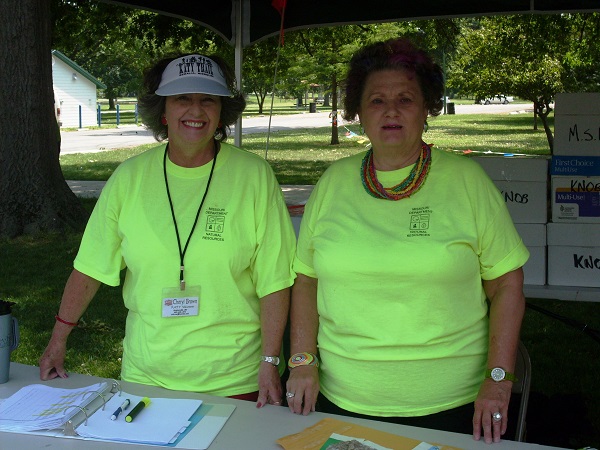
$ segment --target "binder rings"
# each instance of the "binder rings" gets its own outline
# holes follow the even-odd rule
[[[219,432],[235,409],[235,405],[206,405],[201,400],[187,399],[152,398],[149,406],[131,423],[125,422],[126,414],[121,414],[117,420],[111,420],[111,416],[127,397],[132,405],[136,405],[142,397],[123,392],[118,381],[112,380],[77,389],[62,389],[39,384],[26,386],[10,397],[0,403],[0,431],[49,435],[59,437],[156,445],[199,450],[206,449]],[[186,440],[188,433],[191,437]]]

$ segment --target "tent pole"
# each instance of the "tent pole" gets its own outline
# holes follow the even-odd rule
[[[235,0],[233,3],[233,12],[235,16],[235,72],[237,88],[240,93],[242,92],[242,71],[243,49],[243,33],[242,29],[243,9],[242,0]],[[241,148],[242,142],[242,114],[236,121],[234,140],[234,145]]]

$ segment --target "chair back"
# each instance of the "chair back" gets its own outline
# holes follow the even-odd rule
[[[526,428],[526,419],[527,409],[530,391],[531,379],[531,362],[529,354],[524,344],[520,341],[519,343],[515,371],[515,375],[518,379],[513,383],[512,394],[520,394],[520,402],[518,410],[519,411],[516,426],[515,437],[515,441],[525,442]]]

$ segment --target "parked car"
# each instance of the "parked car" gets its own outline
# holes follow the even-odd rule
[[[486,98],[480,102],[486,105],[491,104],[506,104],[510,103],[514,101],[514,98],[511,96],[501,95],[497,95],[495,96]]]
[[[62,126],[61,113],[61,101],[58,95],[57,94],[56,90],[54,90],[54,110],[56,119],[59,126],[59,127]]]

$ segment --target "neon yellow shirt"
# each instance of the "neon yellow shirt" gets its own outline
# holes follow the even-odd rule
[[[190,317],[162,317],[163,288],[177,288],[179,284],[179,250],[163,174],[164,145],[149,150],[122,163],[106,184],[89,221],[74,265],[76,269],[113,287],[120,283],[120,270],[126,268],[123,290],[124,304],[128,310],[121,377],[128,381],[160,386],[174,390],[197,391],[226,396],[256,391],[261,349],[260,298],[290,286],[294,278],[291,265],[295,248],[295,235],[281,190],[268,163],[260,157],[227,144],[222,143],[205,203],[185,255],[185,280],[187,286],[200,286],[198,315]],[[174,165],[167,159],[168,182],[183,249],[205,190],[212,163],[196,168],[185,168]]]
[[[319,180],[305,208],[294,266],[295,271],[318,279],[317,303],[319,316],[318,344],[321,360],[321,391],[334,403],[348,411],[377,416],[421,416],[460,406],[474,400],[484,375],[487,352],[488,325],[486,302],[481,280],[493,279],[522,266],[530,255],[516,231],[500,193],[478,164],[466,158],[432,149],[432,164],[429,175],[421,189],[411,197],[396,201],[377,199],[367,194],[361,182],[360,170],[363,153],[335,162]],[[402,181],[410,171],[409,167],[397,171],[376,173],[383,186],[392,186]]]

